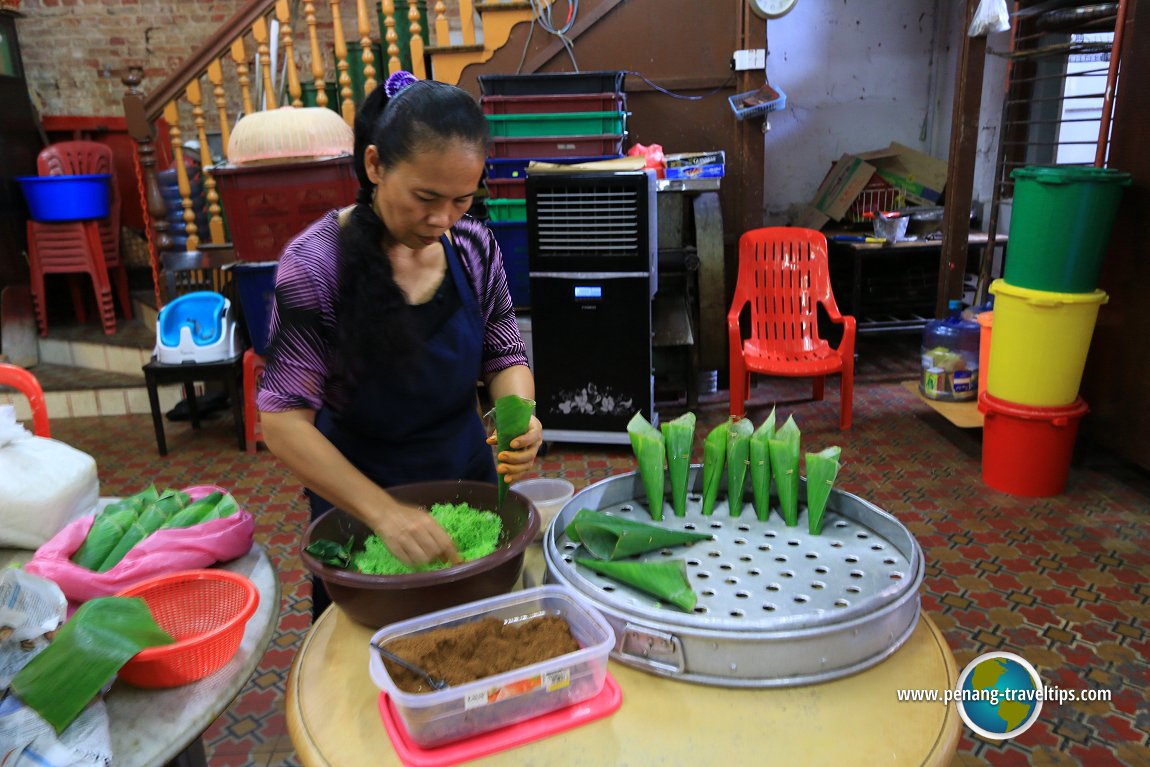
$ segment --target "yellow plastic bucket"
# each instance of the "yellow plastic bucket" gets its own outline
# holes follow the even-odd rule
[[[1041,291],[1013,286],[1000,279],[990,285],[990,292],[995,295],[992,342],[990,352],[987,393],[998,399],[1022,405],[1042,407],[1060,407],[1074,402],[1077,396],[1099,307],[1109,299],[1101,289],[1086,293],[1066,293]]]

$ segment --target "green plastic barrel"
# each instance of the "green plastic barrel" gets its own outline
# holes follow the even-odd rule
[[[1123,191],[1131,182],[1131,174],[1107,168],[1068,166],[1016,168],[1011,174],[1015,184],[1007,257],[1003,276],[1009,284],[1027,289],[1067,293],[1089,293],[1096,289],[1100,272]]]

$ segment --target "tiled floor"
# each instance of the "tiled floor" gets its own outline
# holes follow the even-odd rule
[[[898,384],[913,375],[917,360],[913,344],[866,340],[861,344],[853,430],[839,433],[837,380],[828,385],[825,402],[808,402],[808,384],[757,378],[748,414],[757,424],[777,402],[781,416],[794,414],[808,446],[842,445],[843,467],[837,486],[870,500],[898,517],[916,536],[926,555],[923,606],[944,631],[960,667],[980,653],[998,649],[1017,653],[1034,663],[1046,681],[1067,688],[1094,687],[1113,691],[1112,703],[1047,704],[1037,724],[1015,741],[987,742],[964,730],[957,765],[1150,765],[1150,635],[1150,481],[1145,474],[1085,450],[1072,470],[1066,492],[1055,498],[1028,500],[993,492],[980,481],[980,431],[954,428]],[[257,518],[257,536],[276,564],[284,592],[279,626],[267,656],[237,701],[205,734],[212,767],[296,764],[283,722],[283,689],[295,648],[308,628],[309,586],[295,549],[307,515],[298,485],[265,449],[253,456],[236,450],[229,415],[218,416],[197,433],[186,423],[168,424],[169,457],[159,459],[146,415],[54,420],[53,435],[96,456],[104,495],[130,494],[152,480],[161,486],[213,483],[228,487]],[[629,448],[557,444],[538,463],[540,475],[567,477],[579,487],[634,468]],[[698,439],[726,416],[726,392],[717,392],[700,402]],[[664,406],[663,417],[678,415],[683,406]],[[380,750],[390,748],[381,733]]]

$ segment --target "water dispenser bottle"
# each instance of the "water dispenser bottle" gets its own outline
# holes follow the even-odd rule
[[[962,315],[962,301],[951,300],[948,305],[950,313],[946,319],[930,321],[924,329],[921,351],[921,369],[920,390],[925,397],[936,400],[953,401],[973,400],[977,397],[979,360],[980,326],[976,321],[964,319]]]

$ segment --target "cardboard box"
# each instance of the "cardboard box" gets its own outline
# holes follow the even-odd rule
[[[696,165],[673,167],[669,167],[665,169],[665,179],[673,179],[711,178],[724,176],[725,168],[724,164],[708,164],[706,165]]]
[[[908,201],[924,205],[937,205],[940,201],[947,177],[947,163],[928,155],[893,141],[887,149],[870,152],[859,155],[862,159],[874,166],[879,175],[894,186],[901,188],[905,191]]]
[[[947,163],[893,141],[889,148],[857,154],[846,153],[834,164],[820,185],[813,199],[801,210],[792,225],[820,229],[830,221],[840,221],[875,173],[892,185],[904,189],[908,201],[931,206],[939,201],[946,181]]]
[[[715,165],[725,165],[725,152],[721,150],[716,151],[687,153],[667,154],[664,158],[664,164],[666,168]]]

